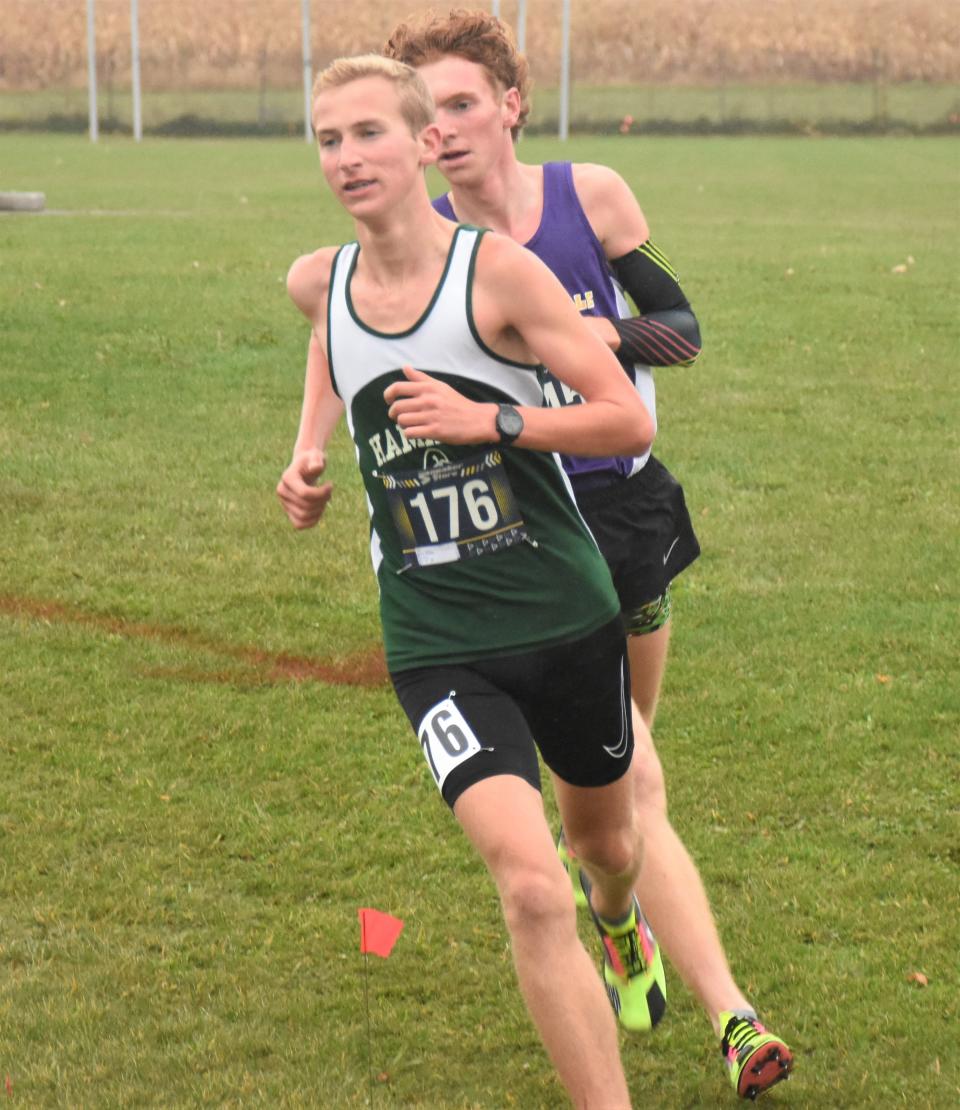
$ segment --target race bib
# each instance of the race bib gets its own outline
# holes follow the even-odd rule
[[[442,789],[445,779],[456,766],[483,750],[482,746],[466,720],[457,708],[452,698],[448,697],[429,710],[419,725],[418,735],[423,751],[438,788]]]
[[[492,553],[529,539],[527,532],[498,450],[490,450],[481,455],[427,469],[378,475],[385,487],[391,512],[401,543],[404,568],[431,566]]]

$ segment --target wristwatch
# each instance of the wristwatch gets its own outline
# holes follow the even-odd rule
[[[500,404],[494,425],[500,437],[499,443],[504,446],[508,446],[513,443],[524,430],[524,422],[522,416],[514,406],[507,404]]]

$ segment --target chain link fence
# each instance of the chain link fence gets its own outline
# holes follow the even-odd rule
[[[960,132],[960,24],[956,7],[937,0],[681,0],[653,4],[638,0],[569,0],[569,130],[597,132]],[[82,132],[88,130],[88,5],[94,13],[98,130],[130,134],[134,125],[131,9],[136,8],[143,134],[304,135],[302,0],[99,0],[0,0],[0,128]],[[556,132],[561,112],[562,0],[497,0],[471,5],[496,10],[523,35],[535,83],[530,132]],[[310,0],[309,56],[314,72],[338,55],[379,49],[395,22],[415,12],[442,5],[403,0]]]

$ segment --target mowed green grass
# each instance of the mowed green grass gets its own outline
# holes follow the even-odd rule
[[[284,295],[284,272],[296,254],[350,236],[350,225],[323,194],[314,153],[302,142],[88,142],[38,137],[3,139],[0,188],[46,191],[47,214],[0,216],[0,1078],[23,1106],[364,1106],[370,1094],[357,907],[373,905],[407,921],[392,958],[369,963],[371,1069],[377,1106],[554,1108],[565,1103],[520,1002],[494,891],[437,795],[391,689],[318,682],[323,664],[354,674],[378,649],[376,591],[367,556],[365,507],[343,429],[330,455],[336,496],[320,529],[295,535],[272,493],[297,429],[306,329]],[[656,730],[676,825],[699,864],[737,976],[764,1016],[797,1050],[796,1075],[769,1102],[792,1107],[954,1106],[960,1094],[957,1048],[960,928],[960,651],[958,631],[958,147],[953,140],[524,140],[524,157],[608,161],[630,180],[702,319],[706,351],[695,368],[659,374],[660,455],[683,480],[705,554],[677,585],[672,655]],[[711,1108],[733,1101],[706,1018],[671,971],[669,1017],[652,1037],[622,1040],[636,1105]]]

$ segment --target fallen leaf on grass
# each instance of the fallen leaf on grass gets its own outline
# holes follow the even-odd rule
[[[892,683],[892,676],[885,674],[876,674],[876,681],[881,684],[886,685]]]
[[[926,987],[929,981],[926,975],[919,971],[912,971],[907,974],[906,979],[909,982],[913,982],[922,987]]]

